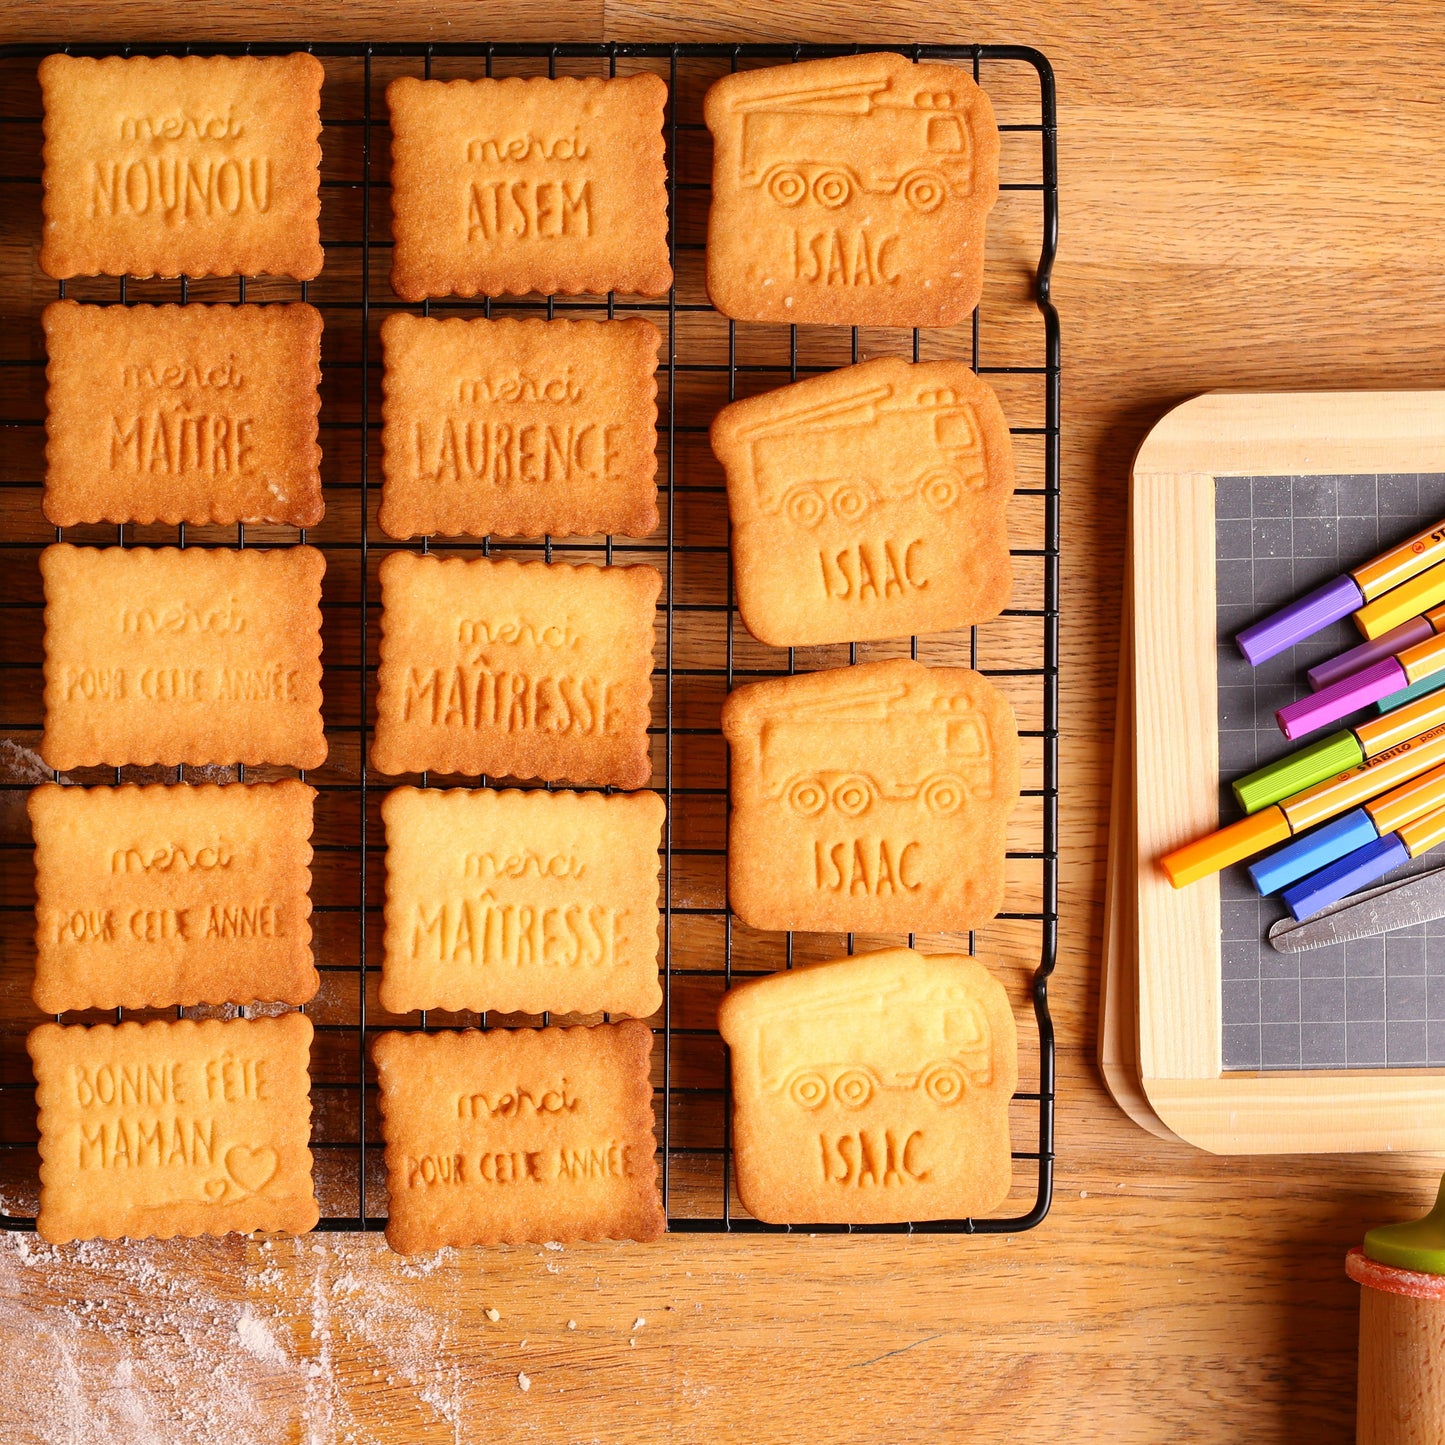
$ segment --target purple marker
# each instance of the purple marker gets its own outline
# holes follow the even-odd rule
[[[1409,538],[1377,557],[1359,565],[1238,634],[1236,640],[1245,658],[1255,666],[1287,649],[1445,559],[1445,520]]]
[[[1445,630],[1445,607],[1434,609],[1420,617],[1412,618],[1375,639],[1361,644],[1316,665],[1307,674],[1311,687],[1318,690],[1431,637],[1437,632]]]
[[[1351,576],[1347,575],[1335,579],[1239,633],[1235,640],[1251,666],[1257,666],[1356,611],[1366,600],[1361,589]]]

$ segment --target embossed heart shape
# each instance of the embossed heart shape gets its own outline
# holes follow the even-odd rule
[[[264,1146],[255,1149],[245,1146],[235,1146],[227,1151],[224,1160],[226,1171],[238,1187],[250,1193],[258,1192],[265,1188],[275,1175],[279,1167],[279,1157],[274,1149]]]
[[[205,1180],[204,1191],[207,1198],[213,1202],[219,1202],[227,1191],[228,1187],[227,1182],[221,1179]]]

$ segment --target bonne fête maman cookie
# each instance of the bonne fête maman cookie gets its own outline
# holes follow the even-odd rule
[[[1006,510],[1015,482],[1008,422],[992,389],[962,361],[915,363],[881,357],[725,406],[711,425],[711,446],[726,470],[738,606],[749,631],[768,645],[793,647],[944,631],[989,620],[1006,605],[1012,584]]]
[[[43,312],[48,354],[46,479],[42,505],[47,519],[59,526],[99,522],[226,524],[268,522],[304,527],[315,525],[324,515],[317,443],[322,321],[319,311],[304,303],[275,305],[95,306],[60,300]]]
[[[989,99],[962,67],[943,63],[914,63],[894,53],[829,58],[726,75],[711,86],[705,100],[705,119],[713,139],[714,163],[707,249],[707,289],[715,307],[737,320],[908,327],[952,325],[968,316],[982,295],[985,222],[998,194],[999,134]]]
[[[797,968],[740,984],[726,993],[719,1010],[719,1029],[730,1048],[734,1107],[733,1134],[739,1195],[754,1216],[772,1223],[896,1223],[985,1214],[1000,1206],[1010,1190],[1012,1170],[1008,1111],[1018,1074],[1016,1027],[1006,993],[981,961],[964,955],[927,955],[897,948]]]
[[[1001,692],[980,673],[900,659],[765,680],[735,689],[723,704],[722,723],[731,758],[727,896],[734,912],[755,929],[831,932],[908,932],[967,931],[992,919],[1003,904],[1008,820],[1019,795],[1020,761],[1015,715]]]
[[[52,53],[39,66],[44,113],[42,270],[58,279],[89,275],[186,276],[277,274],[308,280],[320,274],[323,258],[319,239],[322,63],[307,53],[270,57],[79,57]]]
[[[402,77],[387,87],[392,133],[393,290],[407,301],[449,295],[606,292],[664,295],[673,282],[667,239],[667,199],[663,114],[668,87],[657,75],[642,73],[618,78],[543,77],[441,81]]]
[[[193,1236],[271,1230],[301,1233],[314,1228],[319,1215],[311,1174],[309,1078],[310,1020],[297,1012],[270,1018],[109,1024],[84,1028],[47,1023],[31,1031],[27,1043],[37,1084],[41,1191],[37,1230],[51,1244],[90,1238]]]

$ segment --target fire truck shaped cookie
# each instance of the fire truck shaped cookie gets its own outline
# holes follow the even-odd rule
[[[803,967],[739,985],[728,992],[719,1010],[719,1027],[731,1050],[737,1178],[744,1203],[757,1217],[776,1222],[877,1222],[961,1217],[994,1209],[1007,1193],[1012,1178],[1007,1106],[1017,1084],[1017,1036],[1008,997],[983,963],[964,955],[926,955],[901,947]]]
[[[706,99],[705,118],[714,140],[713,198],[708,241],[708,288],[715,305],[737,319],[915,326],[950,325],[974,308],[981,286],[984,224],[997,195],[999,140],[991,104],[965,69],[945,63],[916,64],[897,54],[879,53],[822,60],[728,75],[713,85]]]
[[[732,758],[728,873],[730,906],[747,924],[760,929],[905,932],[972,929],[996,915],[1003,899],[1007,819],[1019,792],[1019,749],[1012,709],[993,684],[976,672],[899,660],[768,680],[734,690],[723,708],[723,727]]]
[[[1006,510],[1015,482],[1009,427],[994,392],[963,362],[914,363],[881,357],[724,407],[711,426],[712,447],[726,471],[738,600],[745,623],[760,640],[775,646],[801,646],[939,631],[986,621],[1006,606],[1012,585]]]

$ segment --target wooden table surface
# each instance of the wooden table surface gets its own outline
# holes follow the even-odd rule
[[[796,0],[788,6],[464,0],[108,5],[92,0],[6,6],[0,39],[766,39],[1020,42],[1043,48],[1058,72],[1063,242],[1055,279],[1065,350],[1062,948],[1052,995],[1059,1032],[1058,1188],[1052,1216],[1032,1235],[998,1238],[669,1238],[654,1247],[513,1248],[407,1264],[372,1236],[52,1250],[21,1236],[0,1241],[0,1437],[8,1441],[921,1441],[925,1440],[1344,1441],[1352,1438],[1357,1300],[1342,1259],[1368,1223],[1420,1211],[1441,1165],[1411,1157],[1216,1159],[1143,1135],[1109,1101],[1093,1063],[1126,470],[1144,431],[1169,405],[1206,388],[1445,386],[1439,317],[1445,312],[1445,155],[1438,61],[1445,20],[1436,0],[1349,7],[1318,0],[1276,5],[1193,0],[978,0],[962,14],[923,0]]]

